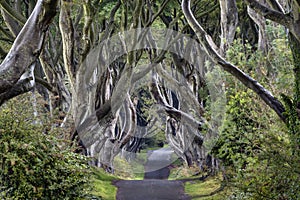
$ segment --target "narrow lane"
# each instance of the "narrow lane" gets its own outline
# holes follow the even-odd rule
[[[151,151],[148,152],[148,156],[147,161],[144,167],[145,170],[144,179],[168,179],[170,172],[170,165],[171,165],[173,161],[171,159],[174,152],[169,148],[162,148],[157,150]]]
[[[144,180],[121,180],[114,183],[118,188],[116,199],[119,200],[189,200],[191,199],[188,195],[184,193],[184,182],[177,180],[167,180],[170,173],[170,164],[173,164],[171,159],[173,151],[168,148],[163,148],[153,151],[149,151],[147,161],[144,167],[145,171]]]
[[[115,183],[118,188],[117,195],[117,200],[190,200],[190,197],[184,193],[184,187],[183,182],[179,181],[161,180],[154,179],[148,180],[122,180]]]

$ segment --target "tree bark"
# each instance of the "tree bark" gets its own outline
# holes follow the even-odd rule
[[[32,66],[37,59],[41,51],[46,34],[48,28],[50,23],[56,14],[57,0],[39,0],[36,5],[34,10],[27,21],[14,42],[11,49],[4,60],[0,66],[0,94],[6,93],[13,88],[20,78],[30,66]]]
[[[235,0],[220,0],[221,16],[221,34],[220,53],[223,57],[224,56],[226,51],[231,43],[233,42],[236,30],[236,28],[238,24],[238,12],[236,2]]]
[[[262,4],[255,0],[246,0],[246,2],[249,6],[250,7],[258,13],[260,14],[267,19],[271,20],[284,26],[289,29],[289,30],[294,36],[299,42],[300,40],[300,17],[299,6],[297,3],[293,3],[291,13],[284,14],[282,10],[274,10]],[[279,9],[278,5],[275,9]]]
[[[266,25],[266,21],[264,17],[263,17],[259,14],[255,12],[252,8],[248,6],[247,8],[248,12],[248,13],[251,18],[257,25],[259,29],[258,32],[259,32],[258,39],[258,50],[259,50],[265,54],[266,54],[268,50],[267,46],[267,42]]]
[[[75,61],[74,51],[75,47],[74,42],[75,44],[74,37],[74,29],[72,20],[71,15],[71,2],[63,0],[61,2],[60,16],[59,19],[59,24],[62,37],[63,49],[63,53],[64,67],[68,75],[69,81],[71,88],[72,93],[74,93],[74,81],[76,70],[74,61]]]
[[[271,92],[266,89],[259,83],[254,79],[232,64],[228,62],[217,52],[217,48],[210,35],[209,36],[206,32],[197,21],[194,16],[190,8],[190,0],[182,0],[182,8],[185,16],[192,29],[194,30],[200,42],[205,49],[207,54],[209,55],[212,61],[216,64],[220,65],[223,69],[231,74],[243,83],[247,87],[252,90],[258,95],[259,95],[266,104],[275,111],[280,118],[284,121],[286,119],[284,115],[285,109],[281,102],[273,96]]]

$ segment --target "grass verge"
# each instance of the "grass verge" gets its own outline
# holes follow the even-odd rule
[[[117,186],[116,188],[112,183],[113,180],[117,180],[120,178],[110,174],[106,173],[103,169],[100,168],[94,169],[94,174],[92,182],[92,190],[91,194],[96,197],[98,197],[102,200],[112,200],[116,199]]]
[[[219,175],[207,178],[205,181],[195,180],[186,182],[185,185],[185,192],[192,197],[193,200],[223,200],[230,195],[230,190],[226,187],[222,187],[222,176],[220,173]]]

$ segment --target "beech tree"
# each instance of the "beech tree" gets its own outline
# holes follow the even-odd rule
[[[146,1],[96,1],[40,0],[36,1],[0,1],[2,22],[5,26],[0,28],[2,38],[0,52],[4,58],[0,66],[0,105],[12,98],[36,88],[46,101],[47,112],[61,111],[62,119],[56,126],[70,126],[74,129],[69,138],[79,138],[87,154],[96,158],[94,164],[113,171],[113,160],[117,154],[131,155],[139,151],[144,138],[163,128],[168,143],[181,158],[189,165],[195,163],[200,167],[209,162],[211,167],[217,167],[218,163],[213,158],[206,161],[207,151],[202,143],[215,137],[219,124],[206,116],[211,105],[207,102],[207,98],[219,98],[213,96],[211,88],[218,88],[213,92],[223,94],[222,79],[217,83],[208,82],[207,75],[213,72],[207,63],[211,62],[220,66],[253,91],[271,108],[275,111],[280,119],[285,122],[292,132],[298,134],[299,86],[299,2],[294,0],[289,13],[285,11],[284,6],[275,1],[255,1],[237,2],[233,0],[207,1],[197,1],[192,4],[187,0],[183,0],[182,3],[165,0],[161,2]],[[236,28],[241,26],[240,36],[266,53],[268,49],[265,32],[266,18],[283,25],[289,30],[289,40],[294,57],[295,95],[291,97],[283,95],[281,101],[254,79],[224,58],[233,41],[237,36]],[[164,30],[163,34],[153,31],[152,27],[158,27]],[[221,113],[217,118],[222,121]]]
[[[294,61],[294,73],[295,79],[294,96],[290,97],[283,95],[284,104],[276,98],[266,89],[259,83],[237,67],[226,61],[221,55],[217,46],[214,42],[211,37],[203,28],[195,18],[190,8],[190,3],[188,0],[184,0],[182,3],[182,7],[184,14],[193,30],[195,31],[199,40],[214,63],[218,64],[226,71],[227,71],[242,82],[245,86],[257,93],[265,103],[273,109],[277,114],[288,126],[293,134],[298,134],[299,130],[299,117],[298,113],[299,105],[299,41],[299,31],[297,30],[299,26],[299,2],[295,1],[292,1],[291,9],[290,13],[286,13],[282,6],[276,1],[268,1],[268,4],[263,4],[263,2],[255,1],[246,1],[248,5],[250,15],[258,25],[260,29],[259,49],[264,50],[263,43],[264,37],[262,32],[263,28],[263,24],[257,19],[263,17],[285,26],[289,31],[289,41],[293,55]],[[233,30],[231,20],[228,20],[228,15],[224,20],[223,26],[227,27],[228,30]],[[226,4],[231,7],[226,9],[235,10],[235,4]],[[231,41],[229,34],[222,37],[226,40]],[[254,9],[257,13],[253,13]]]
[[[182,36],[167,31],[165,34],[170,34],[164,48],[174,48],[169,51],[157,51],[158,45],[157,40],[151,31],[142,33],[146,39],[138,40],[141,34],[136,30],[149,27],[154,23],[161,23],[161,27],[177,29],[182,14],[180,10],[171,5],[167,8],[169,1],[165,1],[159,4],[141,1],[121,3],[121,1],[109,2],[89,1],[77,4],[72,4],[68,1],[60,1],[59,18],[54,20],[57,1],[38,1],[35,8],[20,32],[17,31],[27,19],[21,7],[26,6],[26,13],[30,13],[34,5],[33,1],[23,3],[17,2],[1,3],[3,16],[7,29],[2,30],[12,38],[18,35],[11,49],[1,65],[1,82],[1,98],[2,103],[13,97],[33,89],[36,82],[43,90],[39,91],[48,103],[47,108],[51,112],[58,108],[65,116],[62,123],[56,125],[63,126],[68,121],[72,121],[74,128],[73,138],[79,137],[88,154],[97,158],[96,164],[111,171],[113,159],[120,152],[137,152],[141,145],[141,140],[149,134],[155,132],[157,127],[164,128],[166,122],[166,138],[179,156],[183,158],[190,166],[196,160],[200,163],[202,138],[201,127],[204,123],[202,117],[204,110],[201,104],[203,100],[198,93],[198,88],[203,86],[205,81],[200,73],[202,65],[194,66],[180,58],[200,50],[195,45],[186,50],[184,42]],[[152,99],[158,107],[153,110],[159,115],[143,119],[137,112],[137,104],[142,102],[140,93],[142,89],[148,91],[148,100]],[[115,37],[117,46],[110,46],[106,43],[115,31],[128,31],[133,34],[125,39]],[[145,77],[149,79],[150,85],[139,88],[135,85]],[[101,9],[103,5],[111,7],[108,18],[104,17]],[[143,59],[149,60],[150,66],[138,69],[138,64]],[[148,45],[139,49],[133,49],[137,43]],[[77,10],[79,14],[73,17],[74,10]],[[22,55],[23,62],[19,62],[19,55]],[[169,10],[174,8],[174,12],[170,15]],[[26,54],[22,54],[24,50],[30,51]],[[16,60],[10,59],[15,54]],[[28,48],[28,44],[36,46]],[[52,27],[48,27],[52,20]],[[172,59],[167,62],[166,57]],[[120,18],[116,19],[117,13]],[[172,42],[176,44],[171,47]],[[46,13],[40,17],[41,13]]]
[[[1,64],[0,68],[1,70],[1,87],[0,91],[1,95],[0,99],[1,105],[7,100],[22,93],[30,91],[33,87],[34,78],[33,71],[42,48],[49,25],[56,14],[56,6],[59,1],[38,1],[36,6],[25,24],[26,19],[21,15],[16,12],[9,12],[11,9],[7,2],[1,2],[3,16],[5,21],[10,29],[10,33],[3,29],[3,32],[7,34],[11,38],[16,37],[15,41],[7,55]],[[23,27],[18,34],[19,27],[24,24]]]

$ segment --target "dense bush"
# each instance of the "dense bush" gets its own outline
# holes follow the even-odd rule
[[[300,177],[298,165],[300,161],[299,152],[294,147],[286,127],[282,124],[282,127],[276,126],[272,124],[273,116],[266,111],[257,116],[257,109],[261,108],[264,112],[263,106],[256,107],[256,99],[252,93],[240,92],[230,98],[227,108],[227,118],[222,128],[222,132],[214,149],[215,155],[222,160],[227,170],[227,176],[230,185],[237,189],[231,199],[300,199]],[[265,119],[269,116],[269,120]]]
[[[229,185],[236,189],[229,199],[283,199],[287,200],[300,199],[300,152],[297,144],[298,133],[291,134],[291,129],[278,119],[275,113],[268,108],[255,94],[244,87],[234,79],[228,78],[227,81],[228,86],[227,95],[228,103],[226,107],[226,119],[221,129],[221,133],[214,149],[214,154],[221,159],[226,167],[227,178]],[[273,49],[265,56],[260,53],[254,52],[251,55],[251,49],[245,45],[241,45],[237,40],[228,53],[230,60],[240,66],[262,83],[276,95],[285,94],[289,95],[293,89],[291,74],[292,74],[292,65],[287,47],[281,41],[273,40]],[[294,123],[293,125],[299,128],[298,124]],[[284,56],[281,52],[287,52]]]
[[[213,150],[226,166],[233,166],[237,168],[241,168],[245,167],[245,159],[252,157],[255,152],[260,148],[260,144],[262,135],[261,130],[263,128],[263,124],[259,122],[259,117],[251,107],[251,104],[254,102],[251,96],[253,97],[253,93],[242,92],[238,92],[233,96],[231,96],[227,106],[226,120],[221,128],[222,132]]]
[[[36,123],[35,119],[24,109],[24,105],[19,105],[13,106],[11,104],[2,107],[0,111],[0,194],[0,199],[79,199],[86,194],[86,184],[89,179],[90,170],[88,166],[86,157],[72,152],[73,149],[68,141],[57,138],[54,133],[49,132],[45,135],[45,129],[42,123]]]

